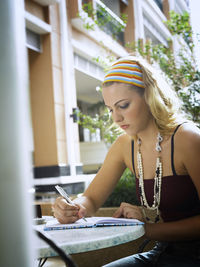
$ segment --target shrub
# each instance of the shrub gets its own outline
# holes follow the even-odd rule
[[[137,196],[136,198],[136,193],[135,178],[132,172],[128,169],[126,169],[123,174],[115,188],[111,195],[108,198],[104,204],[103,207],[116,207],[120,206],[121,202],[126,202],[134,205],[138,205]]]

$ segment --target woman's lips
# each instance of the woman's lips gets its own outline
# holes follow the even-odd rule
[[[128,128],[130,126],[128,125],[121,125],[120,127],[124,130]]]

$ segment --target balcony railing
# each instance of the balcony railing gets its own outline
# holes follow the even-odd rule
[[[121,19],[111,10],[103,3],[99,0],[96,0],[96,13],[97,23],[100,28],[105,32],[111,36],[122,44],[124,44],[124,30],[126,26],[122,19]]]

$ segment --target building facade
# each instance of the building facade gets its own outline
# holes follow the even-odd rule
[[[77,193],[85,187],[84,181],[90,181],[102,163],[107,150],[98,130],[92,134],[86,129],[79,127],[75,112],[77,108],[86,113],[90,114],[90,108],[103,99],[98,90],[104,76],[104,69],[101,63],[101,58],[117,57],[126,56],[130,52],[125,44],[140,41],[142,46],[144,42],[150,40],[155,44],[161,43],[168,47],[168,40],[172,36],[163,22],[168,18],[170,10],[174,10],[179,13],[189,10],[189,1],[183,0],[92,0],[85,1],[80,0],[25,0],[26,40],[28,55],[32,132],[33,165],[36,191],[40,192],[51,191],[56,183],[70,186],[71,193]],[[121,19],[121,14],[126,16],[126,23]],[[109,17],[109,24],[101,22]],[[91,13],[91,7],[94,12]]]

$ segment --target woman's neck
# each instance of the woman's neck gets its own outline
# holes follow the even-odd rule
[[[151,122],[153,123],[149,123],[149,125],[142,131],[138,133],[136,137],[141,140],[141,141],[143,145],[144,146],[148,146],[153,143],[155,143],[155,141],[159,131],[155,123],[156,122]]]

